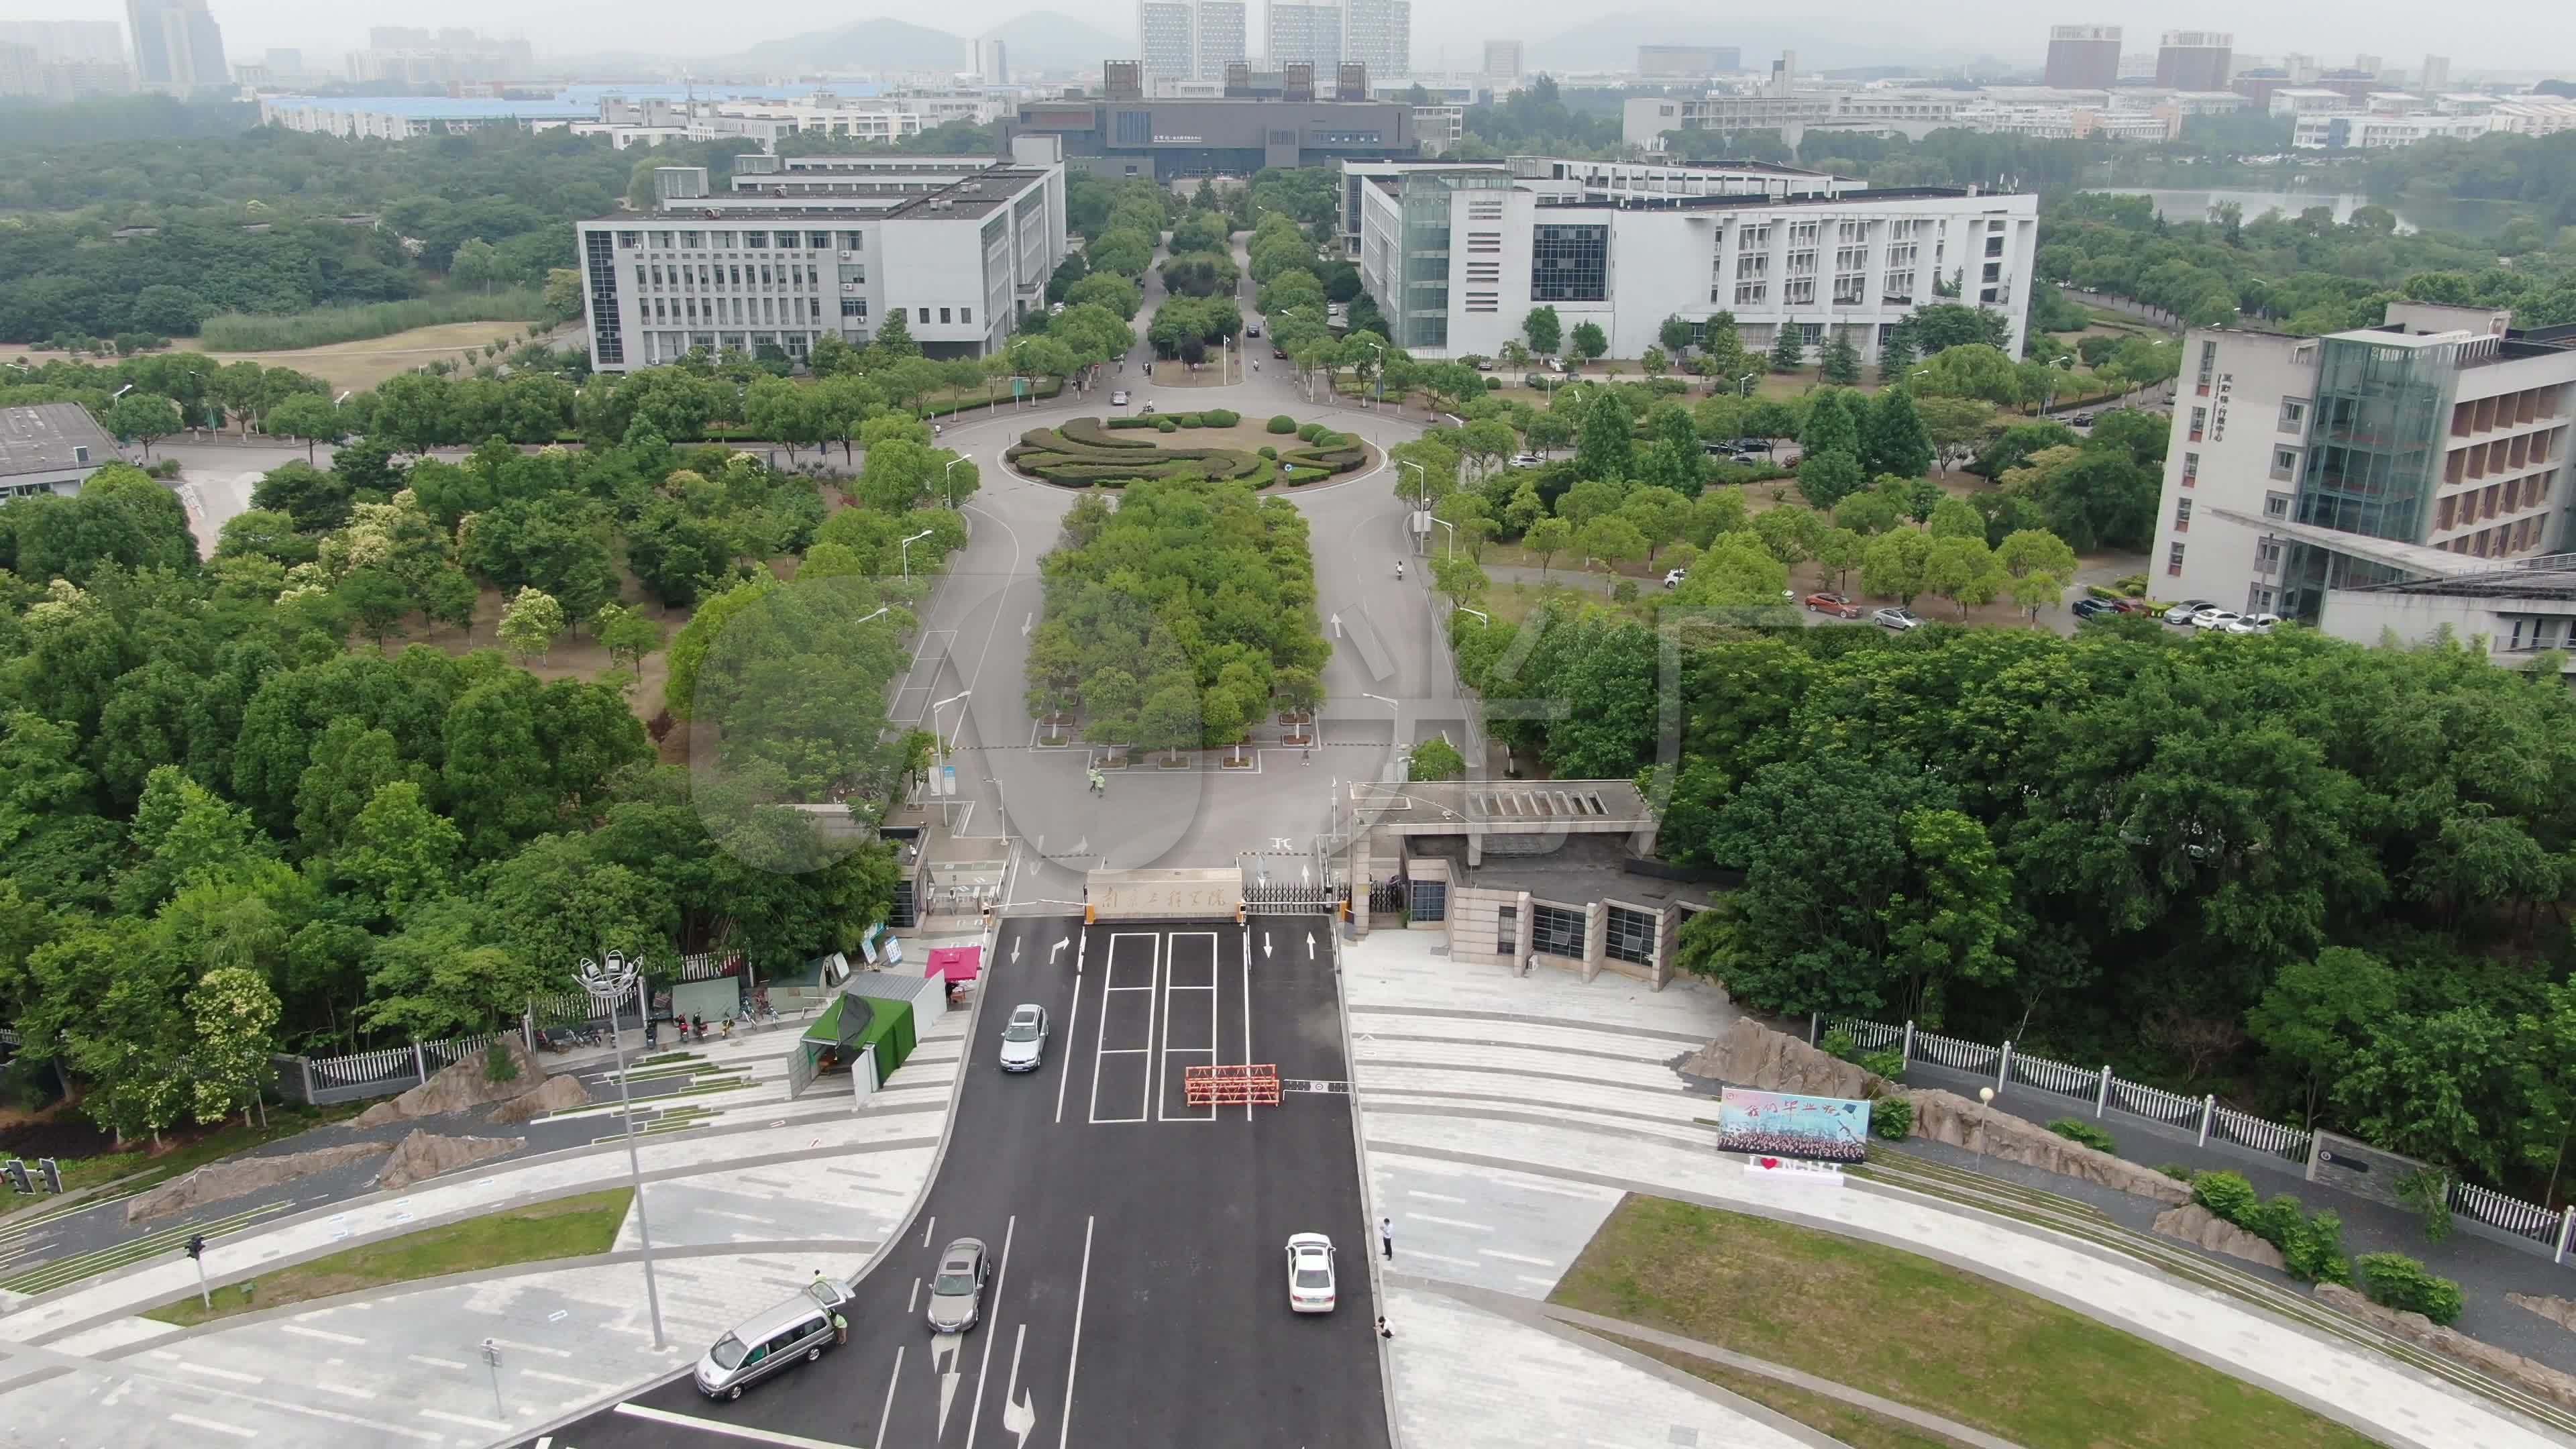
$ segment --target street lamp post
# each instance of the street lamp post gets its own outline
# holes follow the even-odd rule
[[[1447,520],[1438,519],[1435,515],[1430,521],[1448,530],[1448,545],[1447,556],[1454,560],[1455,554],[1455,525]]]
[[[1453,613],[1463,612],[1475,616],[1485,625],[1490,626],[1492,622],[1490,615],[1483,611],[1462,605],[1453,605]]]
[[[1401,707],[1395,699],[1371,693],[1364,693],[1363,697],[1389,706],[1392,718],[1391,725],[1391,743],[1400,756],[1409,752],[1401,738]]]
[[[584,988],[595,1001],[606,1005],[610,1013],[611,1039],[616,1056],[625,1139],[627,1144],[655,1351],[662,1351],[666,1344],[654,1268],[644,1185],[641,1176],[623,1046],[617,1020],[617,1006],[631,990],[639,1002],[639,1022],[649,1021],[649,1008],[642,995],[640,963],[630,962],[620,951],[609,950],[602,961],[584,957],[577,969]]]
[[[1741,375],[1736,379],[1740,397],[1749,398],[1752,382],[1761,375],[1756,371]]]
[[[942,484],[947,508],[954,510],[953,492],[949,488],[950,477],[954,467],[972,462],[971,457],[959,456],[951,460],[943,469]]]
[[[1417,476],[1419,506],[1427,510],[1429,506],[1427,495],[1427,469],[1420,463],[1410,460],[1397,460],[1401,468],[1411,468],[1416,472]]]
[[[1384,364],[1383,359],[1384,349],[1381,344],[1362,338],[1364,344],[1372,348],[1377,357],[1377,375],[1373,380],[1375,391],[1375,405],[1381,409],[1383,405],[1383,376]]]
[[[908,566],[908,547],[910,543],[930,536],[932,531],[928,529],[899,541],[899,561],[902,567],[902,576],[907,582],[909,577]]]

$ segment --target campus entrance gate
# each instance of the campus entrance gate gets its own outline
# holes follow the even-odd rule
[[[1341,874],[1319,850],[1306,853],[1245,854],[1240,863],[1242,897],[1248,914],[1340,914],[1350,895]]]

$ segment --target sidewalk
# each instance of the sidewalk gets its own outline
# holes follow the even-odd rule
[[[818,1271],[855,1277],[906,1217],[932,1173],[973,1014],[959,1010],[928,1025],[914,1054],[863,1109],[829,1088],[796,1104],[813,1111],[743,1131],[643,1138],[640,1147],[667,1343],[653,1350],[633,1213],[609,1255],[524,1265],[256,1313],[187,1331],[127,1314],[195,1292],[195,1273],[183,1257],[153,1262],[56,1295],[0,1321],[0,1445],[55,1448],[255,1439],[284,1449],[487,1444],[527,1433],[684,1366],[735,1321],[798,1290]],[[621,1137],[594,1149],[468,1172],[396,1193],[376,1193],[212,1245],[206,1266],[217,1284],[511,1205],[627,1183]],[[480,1346],[488,1338],[499,1348],[498,1397]]]
[[[1382,931],[1347,949],[1345,976],[1371,1213],[1394,1218],[1395,1271],[1535,1299],[1544,1298],[1623,1192],[1643,1192],[1788,1221],[1904,1249],[2040,1296],[2266,1388],[2390,1443],[2433,1449],[2543,1449],[2561,1442],[2515,1415],[2380,1355],[2322,1336],[2076,1239],[1904,1191],[1857,1182],[1833,1189],[1752,1177],[1712,1151],[1711,1103],[1671,1069],[1735,1013],[1717,990],[1690,982],[1654,994],[1636,982],[1454,964],[1441,953],[1438,933]],[[1551,1397],[1577,1392],[1589,1364],[1527,1363],[1498,1409],[1434,1360],[1418,1374],[1392,1305],[1399,1386],[1430,1404],[1402,1403],[1404,1420],[1450,1412],[1543,1414]]]
[[[2393,1250],[2422,1260],[2432,1272],[2459,1281],[2467,1303],[2454,1328],[2469,1336],[2576,1373],[2576,1333],[2504,1301],[2506,1292],[2576,1297],[2576,1263],[2554,1266],[2546,1253],[2533,1254],[2457,1228],[2444,1243],[2426,1242],[2418,1215],[2304,1179],[2303,1165],[2214,1140],[2207,1147],[2195,1146],[2196,1133],[2116,1112],[2099,1123],[2112,1134],[2124,1158],[2156,1165],[2175,1162],[2199,1170],[2229,1169],[2245,1176],[2265,1200],[2283,1192],[2299,1196],[2309,1211],[2331,1210],[2343,1220],[2345,1247],[2353,1254]],[[2129,1226],[2146,1227],[2157,1207],[2132,1196],[2008,1163],[1978,1158],[1977,1169],[2092,1202]],[[1993,1107],[2041,1124],[2069,1115],[2093,1122],[2091,1104],[2017,1082],[1996,1097]],[[1994,1085],[1991,1076],[1959,1072],[1917,1059],[1909,1064],[1902,1080],[1909,1087],[1934,1087],[1974,1098],[1980,1087]],[[2287,1276],[2242,1264],[2246,1271],[2286,1284]],[[1943,1153],[1945,1160],[1968,1161],[1962,1154]],[[1912,1146],[1939,1151],[1939,1145],[1917,1142]]]

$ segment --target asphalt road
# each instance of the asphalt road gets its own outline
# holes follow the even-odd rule
[[[1189,1108],[1181,1084],[1188,1065],[1274,1062],[1285,1079],[1346,1080],[1331,930],[1279,917],[1246,932],[1230,922],[1080,925],[1075,917],[1012,918],[1001,933],[946,1156],[908,1232],[857,1286],[849,1344],[759,1385],[737,1402],[707,1401],[686,1377],[551,1433],[551,1449],[689,1449],[757,1442],[810,1442],[877,1449],[1218,1444],[1260,1449],[1373,1449],[1388,1442],[1366,1258],[1369,1248],[1347,1096],[1291,1092],[1278,1107]],[[927,1281],[945,1244],[959,1235],[982,1238],[995,1256],[979,1326],[961,1335],[933,1335],[922,1316]],[[1286,1303],[1284,1240],[1298,1231],[1328,1232],[1340,1249],[1339,1309],[1330,1315],[1292,1315]],[[1007,1076],[994,1065],[1007,1008],[1025,1000],[1046,1005],[1053,1023],[1045,1062],[1037,1072]]]

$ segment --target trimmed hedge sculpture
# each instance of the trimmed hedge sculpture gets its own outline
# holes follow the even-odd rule
[[[1072,418],[1054,427],[1029,430],[1003,457],[1018,472],[1064,486],[1120,486],[1132,480],[1201,478],[1223,481],[1273,473],[1293,487],[1354,470],[1366,461],[1366,448],[1354,437],[1316,425],[1316,439],[1301,446],[1255,453],[1232,447],[1164,445],[1152,437],[1114,436],[1111,430],[1130,430],[1162,423],[1161,433],[1178,428],[1178,420],[1158,417]],[[1215,409],[1199,419],[1208,426],[1223,426],[1212,419],[1235,415]]]

